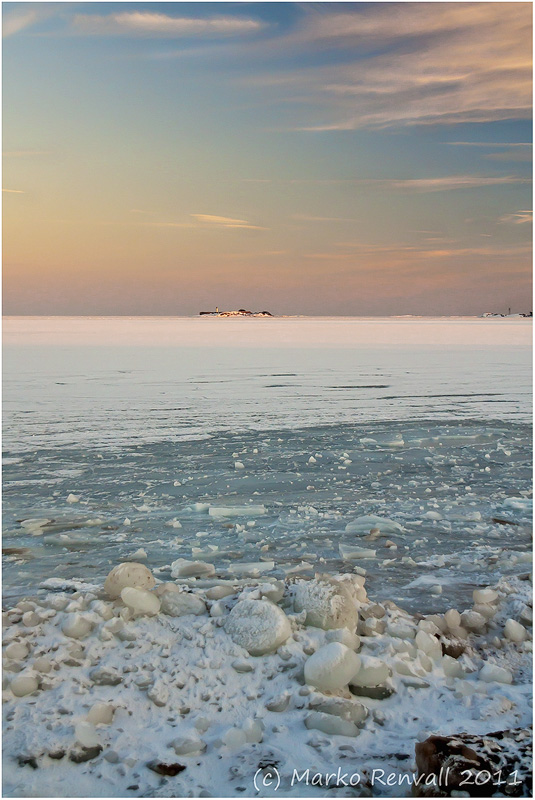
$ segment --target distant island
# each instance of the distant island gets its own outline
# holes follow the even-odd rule
[[[271,317],[274,315],[267,311],[254,312],[244,309],[229,311],[219,311],[217,306],[215,311],[202,311],[198,313],[202,316],[233,317]]]

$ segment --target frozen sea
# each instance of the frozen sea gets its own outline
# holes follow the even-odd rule
[[[72,579],[100,582],[114,564],[144,548],[148,563],[164,580],[174,559],[209,560],[220,577],[275,577],[366,570],[368,594],[426,614],[468,604],[474,587],[529,569],[531,496],[531,321],[526,319],[424,318],[35,318],[13,317],[4,319],[4,595],[11,600]],[[345,525],[368,513],[388,517],[403,528],[374,543],[375,559],[341,557],[339,545],[355,546],[357,539]],[[223,516],[210,509],[245,507],[237,516]]]

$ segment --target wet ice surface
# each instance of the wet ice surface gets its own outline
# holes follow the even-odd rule
[[[48,449],[8,458],[4,468],[4,548],[28,548],[21,557],[15,552],[4,565],[4,587],[8,596],[20,596],[45,579],[82,577],[87,581],[100,581],[114,564],[143,548],[151,568],[168,567],[177,557],[213,562],[220,577],[311,575],[315,572],[353,571],[354,566],[366,569],[368,591],[376,599],[394,599],[400,606],[426,613],[467,605],[474,587],[499,574],[516,574],[527,571],[531,542],[529,526],[530,464],[530,430],[525,424],[468,423],[379,423],[236,435],[224,432],[202,442],[156,443],[117,449]],[[390,518],[404,528],[367,542],[363,533],[345,532],[346,524],[369,513]],[[340,544],[376,550],[376,558],[341,560]],[[38,528],[26,519],[51,520]],[[238,516],[221,516],[239,505]],[[243,570],[244,562],[261,565]],[[159,577],[169,578],[169,569],[164,569]]]
[[[524,320],[102,320],[12,319],[5,322],[4,453],[4,592],[9,598],[33,592],[46,578],[100,580],[116,562],[144,548],[152,568],[166,568],[179,557],[213,562],[220,577],[273,576],[366,569],[370,594],[425,613],[463,604],[475,584],[488,582],[489,575],[517,573],[527,570],[529,506],[523,502],[503,505],[508,498],[526,498],[530,491],[530,324]],[[394,519],[404,529],[371,541],[344,530],[350,521],[369,513]],[[266,514],[214,517],[202,504],[214,507],[264,505]],[[339,545],[377,550],[375,559],[341,559]],[[23,520],[50,519],[43,528]],[[251,570],[242,564],[265,562]]]

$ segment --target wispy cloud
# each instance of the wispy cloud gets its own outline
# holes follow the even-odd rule
[[[404,191],[425,192],[434,192],[502,185],[525,184],[530,184],[532,179],[517,175],[495,175],[462,174],[440,177],[407,179],[393,178],[360,178],[356,177],[342,178],[309,179],[305,178],[291,178],[273,182],[283,184],[332,185],[358,185]],[[355,221],[348,218],[317,217],[295,214],[292,218],[313,221]]]
[[[514,213],[503,215],[499,220],[500,223],[523,224],[532,223],[533,215],[533,210],[521,210]]]
[[[444,143],[453,146],[474,147],[485,148],[532,148],[533,144],[529,142],[490,142],[456,141]]]
[[[404,190],[420,192],[432,192],[485,187],[490,186],[531,183],[531,179],[513,175],[499,176],[465,175],[453,175],[436,178],[400,179],[361,179],[356,182],[368,185],[383,186],[397,190]]]
[[[531,33],[531,5],[527,3],[406,3],[367,4],[342,12],[338,4],[334,13],[322,4],[309,4],[305,23],[288,43],[301,48],[354,52],[353,60],[337,58],[334,64],[257,77],[257,83],[280,94],[282,86],[287,95],[297,100],[301,116],[311,120],[295,126],[298,131],[333,131],[492,121],[530,117],[532,100]]]
[[[230,218],[222,216],[199,214],[191,214],[198,224],[205,226],[226,229],[235,229],[266,230],[266,228],[252,224],[246,220]]]
[[[160,228],[172,228],[193,229],[197,228],[221,230],[227,230],[236,229],[264,231],[269,229],[256,225],[246,220],[226,217],[224,216],[200,214],[190,214],[190,220],[184,221],[153,221],[137,223],[146,226]],[[143,214],[150,213],[136,209],[132,209],[130,213],[139,213]]]
[[[26,192],[22,190],[10,189],[2,189],[2,192],[5,193],[23,194]]]
[[[156,37],[173,37],[207,35],[232,35],[255,32],[264,27],[262,22],[252,18],[237,16],[192,17],[178,16],[146,11],[131,11],[105,15],[91,14],[76,14],[72,21],[72,26],[77,32],[94,35],[122,35]]]

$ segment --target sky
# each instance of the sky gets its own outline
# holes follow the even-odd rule
[[[3,3],[3,297],[5,314],[66,315],[187,315],[214,308],[268,310],[275,314],[345,315],[464,314],[531,311],[532,188],[531,183],[532,28],[530,3],[366,3],[188,3],[67,3]]]

